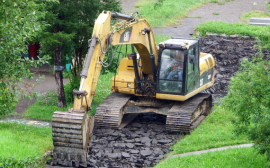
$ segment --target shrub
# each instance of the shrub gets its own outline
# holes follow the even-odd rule
[[[40,105],[51,106],[57,106],[58,104],[57,97],[57,93],[53,91],[49,91],[46,95],[43,96],[38,98],[37,101]]]
[[[247,134],[250,139],[255,142],[255,148],[262,154],[266,153],[270,160],[270,93],[270,62],[267,60],[259,60],[255,57],[252,62],[245,59],[242,61],[240,69],[236,76],[231,78],[228,95],[224,97],[221,105],[226,109],[233,112],[237,118],[232,121],[235,126],[235,132],[238,134]]]
[[[66,102],[72,102],[74,101],[73,90],[78,90],[80,85],[80,76],[77,76],[69,75],[70,82],[66,84],[65,84],[64,88],[65,94]]]

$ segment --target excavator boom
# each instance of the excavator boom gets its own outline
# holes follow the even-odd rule
[[[74,101],[73,108],[66,112],[62,112],[58,111],[54,112],[52,121],[53,121],[52,127],[53,143],[54,147],[53,154],[53,163],[66,166],[87,167],[86,159],[88,152],[92,135],[92,131],[94,124],[94,116],[88,116],[88,113],[91,108],[92,99],[95,94],[95,90],[102,65],[101,66],[100,61],[103,61],[105,53],[102,51],[101,46],[106,47],[107,41],[110,31],[110,26],[111,12],[108,11],[101,14],[96,21],[94,26],[92,38],[89,42],[89,48],[84,65],[84,68],[81,73],[81,80],[80,87],[78,91],[74,91]]]

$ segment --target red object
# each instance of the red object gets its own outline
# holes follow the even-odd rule
[[[29,56],[32,57],[36,57],[38,54],[39,46],[40,48],[39,44],[35,44],[37,43],[33,44],[32,41],[29,46]]]

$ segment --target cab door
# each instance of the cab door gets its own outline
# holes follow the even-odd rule
[[[193,91],[199,87],[199,54],[198,45],[194,45],[192,46],[191,46],[187,52],[188,52],[187,56],[186,67],[186,80],[187,80],[185,88],[186,93],[189,93]]]

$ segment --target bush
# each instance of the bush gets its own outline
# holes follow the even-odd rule
[[[71,73],[69,76],[70,82],[66,84],[65,84],[64,88],[65,94],[66,102],[73,102],[74,100],[73,90],[78,90],[80,85],[80,76],[73,76]]]
[[[236,76],[231,78],[228,95],[222,100],[222,106],[226,109],[234,113],[237,118],[232,121],[235,126],[235,132],[238,134],[247,134],[250,139],[255,142],[255,147],[261,154],[266,153],[270,160],[270,93],[270,62],[267,60],[259,60],[255,57],[252,62],[245,59],[241,62],[241,67]]]
[[[56,106],[58,105],[57,94],[57,93],[53,91],[49,91],[46,95],[43,96],[38,98],[37,101],[40,105],[49,106]]]

